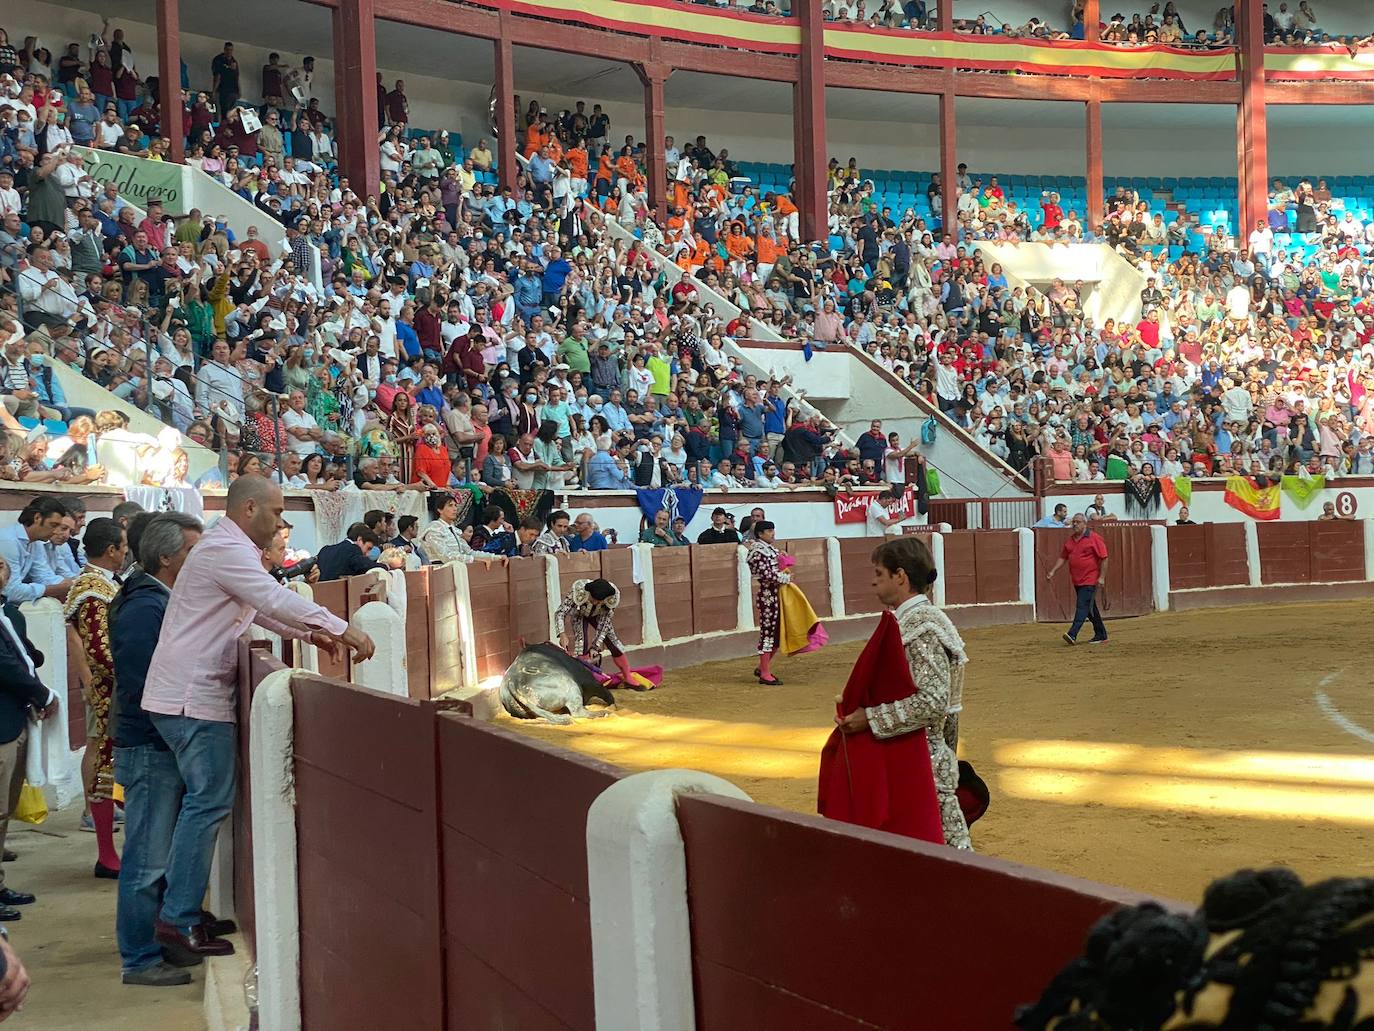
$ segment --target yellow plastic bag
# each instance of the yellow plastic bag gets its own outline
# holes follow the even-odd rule
[[[48,808],[43,790],[24,782],[13,818],[25,822],[33,824],[40,824],[45,821],[48,815]]]

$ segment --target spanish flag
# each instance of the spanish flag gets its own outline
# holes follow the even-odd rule
[[[1276,483],[1261,487],[1254,478],[1234,476],[1227,479],[1224,497],[1225,503],[1256,520],[1271,521],[1280,519],[1280,486]]]

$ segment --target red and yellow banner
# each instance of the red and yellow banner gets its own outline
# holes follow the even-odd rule
[[[1280,519],[1280,487],[1277,482],[1265,487],[1258,486],[1255,480],[1248,477],[1234,476],[1227,479],[1225,487],[1224,500],[1230,506],[1254,519],[1264,521],[1271,521]]]
[[[1083,41],[1049,41],[883,29],[845,23],[825,23],[824,46],[826,57],[919,67],[1125,78],[1132,77],[1225,81],[1235,76],[1235,51],[1227,49],[1202,51],[1161,46],[1128,48]],[[469,0],[480,6],[645,36],[715,45],[738,50],[794,55],[801,51],[800,25],[796,19],[761,16],[740,11],[699,6],[679,0]]]
[[[1367,50],[1357,51],[1353,56],[1344,45],[1333,44],[1328,46],[1295,48],[1274,48],[1266,50],[1264,63],[1266,79],[1274,81],[1341,80],[1374,80],[1374,51]]]

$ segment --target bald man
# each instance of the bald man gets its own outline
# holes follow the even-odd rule
[[[374,649],[371,639],[324,608],[278,584],[263,568],[262,555],[283,522],[284,499],[280,487],[264,477],[246,476],[234,481],[228,492],[225,517],[194,546],[172,590],[159,640],[148,670],[142,706],[173,755],[186,791],[173,836],[156,936],[175,965],[189,965],[200,957],[232,954],[233,944],[209,933],[201,918],[217,831],[232,808],[235,791],[238,638],[254,623],[285,638],[304,639],[336,656],[342,647],[352,650],[356,662],[370,658]]]

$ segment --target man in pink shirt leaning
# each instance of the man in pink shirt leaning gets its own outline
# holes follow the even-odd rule
[[[172,592],[159,640],[148,670],[142,706],[173,753],[186,790],[172,838],[163,902],[155,933],[173,961],[187,966],[203,956],[231,954],[230,942],[211,936],[201,922],[217,829],[230,812],[235,794],[237,658],[237,640],[253,622],[285,638],[305,639],[333,655],[348,647],[359,662],[373,655],[373,640],[325,609],[277,583],[262,566],[262,552],[281,527],[284,502],[281,488],[264,477],[244,476],[229,488],[225,517],[203,537],[190,554]]]

